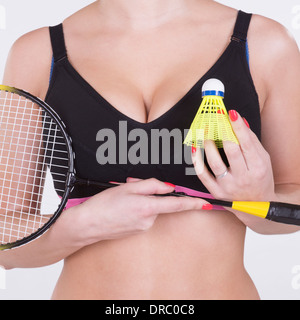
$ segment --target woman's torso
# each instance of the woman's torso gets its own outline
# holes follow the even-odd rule
[[[243,265],[243,258],[245,227],[234,215],[226,211],[212,211],[208,212],[196,212],[172,213],[158,217],[152,229],[145,233],[119,240],[105,241],[84,248],[66,259],[63,270],[53,295],[53,299],[228,299],[258,299],[258,294]],[[75,78],[82,77],[95,92],[100,92],[103,98],[123,115],[137,125],[148,122],[153,124],[165,114],[175,118],[168,110],[176,105],[199,80],[203,76],[217,76],[223,74],[222,65],[226,66],[227,59],[235,59],[240,66],[246,65],[246,60],[240,59],[236,49],[228,49],[237,11],[217,5],[223,21],[215,26],[208,17],[197,17],[196,11],[188,18],[182,18],[160,27],[159,32],[151,30],[126,32],[112,27],[106,29],[94,22],[92,6],[76,14],[64,22],[65,43],[68,50],[68,70],[77,73]],[[195,186],[197,177],[172,179],[176,167],[167,165],[159,167],[160,179],[166,179],[170,182],[181,184],[193,181],[189,187]],[[119,181],[128,176],[147,178],[146,167],[140,170],[138,166],[131,170],[115,174],[110,179]],[[248,79],[248,89],[252,84],[249,71],[246,67],[240,79]],[[257,110],[248,110],[245,105],[244,113],[247,119],[252,114],[257,114]],[[259,124],[250,121],[250,126],[256,127],[259,136]],[[91,19],[84,24],[84,14],[90,14]],[[256,93],[254,89],[249,94],[255,101]],[[197,99],[201,98],[201,94],[194,93]],[[240,111],[236,105],[229,106]],[[229,99],[230,103],[240,103]],[[233,80],[238,83],[239,76]],[[80,174],[86,174],[83,168]]]

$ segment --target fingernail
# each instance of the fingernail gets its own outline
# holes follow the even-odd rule
[[[168,186],[169,186],[173,188],[175,188],[175,185],[171,183],[167,182],[163,182]]]
[[[247,127],[250,128],[250,126],[248,122],[244,117],[243,119]]]
[[[238,115],[236,111],[234,110],[230,110],[229,112],[229,116],[232,122],[234,122],[238,119]]]
[[[114,184],[122,184],[120,182],[110,181],[109,182],[109,183]]]
[[[211,204],[207,204],[203,205],[202,209],[205,210],[212,210],[213,209],[213,205]]]
[[[192,152],[193,154],[196,153],[197,149],[196,147],[192,146]]]

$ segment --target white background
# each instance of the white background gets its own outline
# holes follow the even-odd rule
[[[260,293],[262,299],[274,299],[279,300],[289,299],[296,300],[300,299],[300,233],[290,235],[274,236],[262,236],[248,231],[246,240],[245,257],[245,264]],[[39,27],[59,24],[64,18],[93,1],[89,0],[0,0],[0,78],[2,79],[5,63],[9,49],[14,41],[23,34]],[[3,289],[4,284],[0,285],[0,299],[4,300],[13,299],[49,299],[62,267],[62,262],[52,266],[43,268],[22,270],[18,269],[6,272],[6,289]],[[287,27],[300,45],[300,0],[287,0],[283,1],[273,0],[219,0],[219,2],[238,9],[263,15],[278,21]],[[0,281],[4,279],[3,272],[0,267]]]

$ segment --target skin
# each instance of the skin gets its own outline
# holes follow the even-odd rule
[[[64,267],[52,299],[260,299],[258,294],[243,265],[243,252],[246,226],[261,234],[281,234],[295,232],[300,228],[270,222],[234,211],[200,211],[205,201],[192,199],[157,199],[151,194],[172,192],[172,187],[154,179],[143,181],[128,178],[128,183],[97,195],[78,207],[67,210],[46,235],[24,247],[12,251],[0,253],[0,264],[7,268],[44,266],[65,259]],[[216,61],[227,45],[233,30],[237,11],[210,0],[128,0],[99,0],[63,21],[69,60],[79,73],[117,109],[138,122],[147,122],[157,118],[175,104]],[[199,178],[216,198],[240,200],[272,200],[299,203],[300,168],[297,164],[300,154],[299,147],[292,138],[300,135],[300,127],[295,120],[300,116],[300,99],[298,94],[300,65],[299,51],[295,42],[281,25],[263,17],[254,15],[249,29],[250,67],[259,98],[262,120],[262,144],[238,114],[231,113],[233,128],[241,145],[225,144],[225,151],[230,163],[229,174],[222,179],[217,179],[206,170],[198,173]],[[47,91],[51,58],[51,48],[48,29],[43,28],[25,35],[14,44],[9,57],[3,82],[26,90],[44,99]],[[207,143],[205,149],[210,166],[216,176],[225,172],[226,168],[213,144]],[[196,169],[201,159],[198,150],[193,150],[193,159]],[[209,36],[214,29],[214,37]]]

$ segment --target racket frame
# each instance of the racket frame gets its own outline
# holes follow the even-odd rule
[[[72,147],[72,140],[66,131],[66,126],[57,113],[45,102],[31,94],[23,90],[3,85],[0,85],[0,91],[8,92],[13,94],[17,94],[31,101],[47,112],[58,127],[66,143],[66,147],[68,154],[68,164],[69,168],[66,176],[66,180],[65,191],[63,195],[60,203],[57,209],[50,219],[40,228],[36,231],[28,236],[16,241],[16,242],[4,244],[0,244],[0,251],[2,251],[19,247],[29,243],[43,235],[54,223],[59,217],[63,211],[67,203],[69,196],[71,192],[74,187],[75,167],[74,166],[75,154]]]

